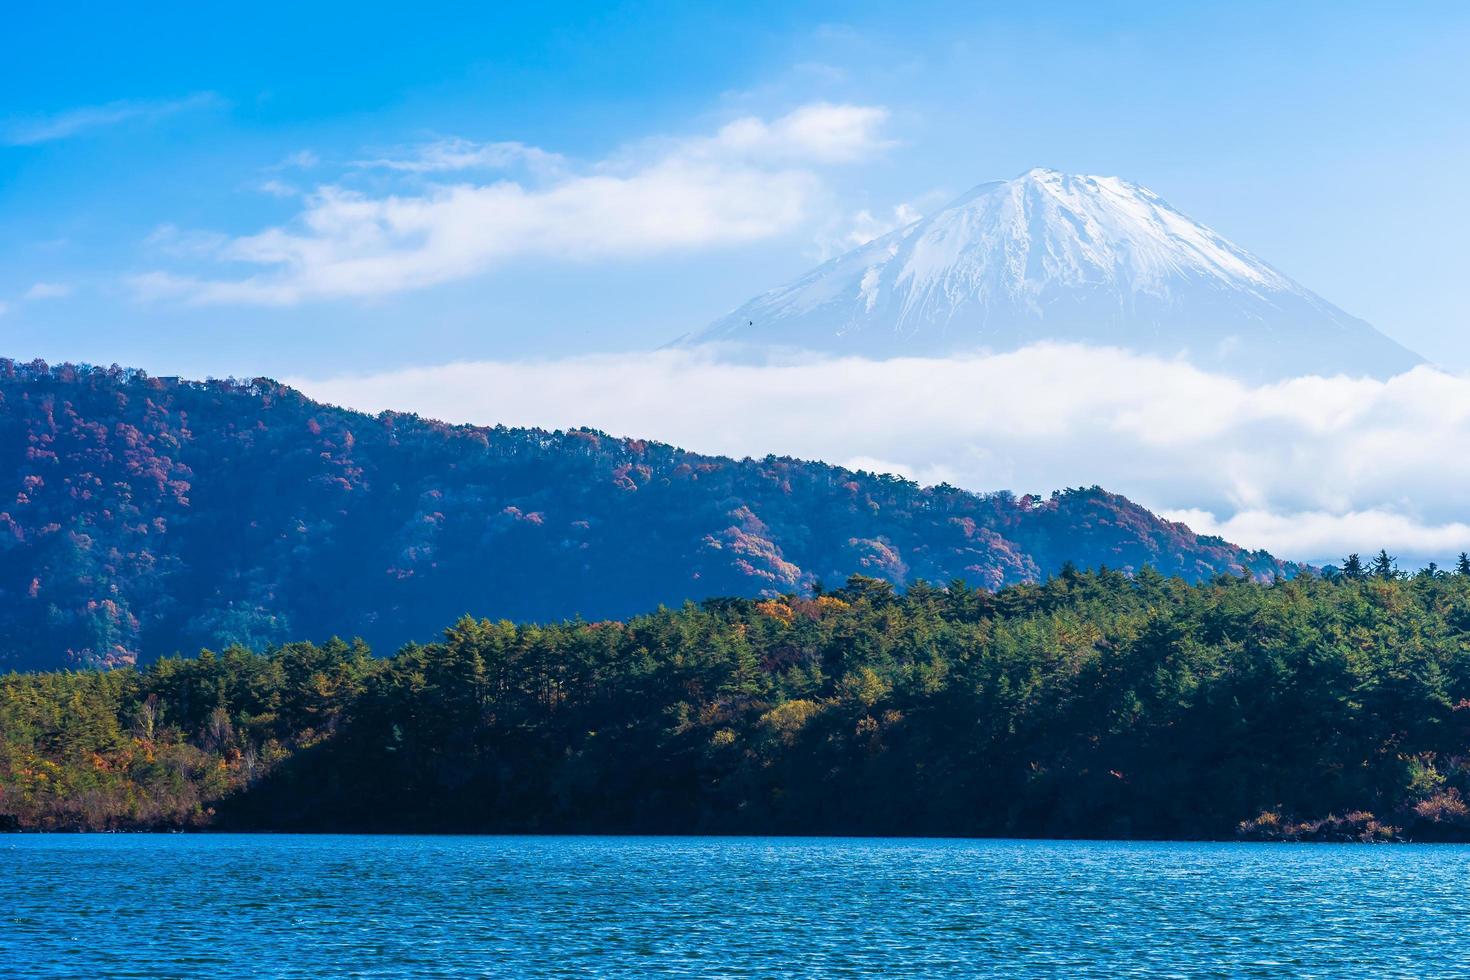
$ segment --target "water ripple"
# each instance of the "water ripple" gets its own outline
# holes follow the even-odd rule
[[[0,973],[30,977],[462,977],[934,977],[1215,977],[1404,977],[1463,975],[1470,960],[1470,847],[1186,844],[929,840],[96,835],[11,837],[0,855]]]

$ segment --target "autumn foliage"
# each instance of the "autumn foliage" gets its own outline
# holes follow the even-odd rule
[[[286,644],[261,655],[241,648],[111,670],[0,676],[0,821],[23,827],[185,827],[230,829],[928,834],[1356,840],[1470,840],[1470,572],[1254,581],[1225,575],[1196,585],[1143,568],[1135,574],[1066,570],[1045,582],[989,591],[858,578],[818,597],[722,598],[620,620],[540,625],[461,617],[434,642],[375,658],[360,643]]]
[[[1266,576],[1287,569],[1269,557],[1199,536],[1095,487],[1039,497],[977,494],[787,458],[731,460],[596,432],[454,426],[394,412],[371,416],[325,406],[269,379],[192,382],[123,369],[0,362],[0,667],[119,666],[205,646],[262,649],[299,637],[362,636],[380,650],[434,637],[441,625],[464,613],[519,620],[605,619],[704,597],[803,595],[858,572],[902,585],[959,578],[986,589],[1044,578],[1067,562],[1132,570],[1148,565],[1192,581],[1222,572]]]

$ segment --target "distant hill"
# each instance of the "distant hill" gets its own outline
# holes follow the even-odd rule
[[[1146,565],[1193,580],[1219,573],[1265,575],[1292,570],[1270,556],[1199,535],[1099,488],[1062,491],[1049,497],[982,495],[788,458],[733,460],[583,429],[564,432],[449,425],[395,412],[371,416],[322,405],[273,380],[189,382],[134,371],[0,360],[0,669],[120,664],[173,652],[238,643],[258,649],[285,639],[360,635],[385,652],[410,639],[429,639],[461,613],[524,620],[616,617],[690,599],[800,592],[860,573],[904,584],[960,578],[987,588],[1046,577],[1069,562],[1134,570]]]
[[[773,345],[880,358],[902,355],[943,356],[982,349],[1009,350],[1042,340],[1093,343],[1167,357],[1184,355],[1200,366],[1258,379],[1310,374],[1387,376],[1410,369],[1423,359],[1171,206],[1155,193],[1125,180],[1036,169],[1009,180],[983,183],[936,213],[861,246],[747,303],[684,343],[724,342],[763,347]]]

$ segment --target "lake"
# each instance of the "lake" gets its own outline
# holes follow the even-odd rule
[[[8,835],[0,838],[0,968],[4,976],[512,976],[516,977],[779,976],[1383,976],[1466,975],[1470,959],[1470,847],[755,838],[421,837],[162,835]]]

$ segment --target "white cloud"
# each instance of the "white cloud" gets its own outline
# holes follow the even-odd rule
[[[72,293],[72,288],[69,284],[42,281],[34,283],[23,295],[24,300],[40,300],[60,298],[64,298]]]
[[[102,105],[78,108],[47,117],[11,122],[6,131],[3,141],[11,145],[33,145],[72,137],[88,131],[129,122],[153,121],[190,110],[214,107],[221,104],[219,97],[212,92],[200,92],[175,100],[119,100]]]
[[[354,166],[366,169],[383,169],[422,174],[481,169],[505,169],[516,166],[525,166],[538,173],[553,174],[563,171],[568,163],[563,156],[518,142],[500,142],[480,143],[458,138],[448,138],[421,145],[394,156],[357,161]]]
[[[228,237],[217,233],[184,230],[173,224],[164,224],[155,228],[144,240],[144,244],[164,254],[176,257],[212,256],[229,241]]]
[[[1389,381],[1307,378],[1256,386],[1175,363],[1105,349],[1043,344],[1010,354],[941,360],[823,359],[751,364],[696,350],[597,356],[558,361],[461,363],[374,375],[297,381],[312,396],[370,411],[392,408],[458,421],[563,427],[588,424],[622,435],[650,436],[704,452],[759,456],[770,452],[824,459],[978,489],[1045,490],[1098,483],[1202,530],[1291,558],[1320,561],[1385,547],[1403,557],[1441,560],[1470,547],[1464,488],[1470,485],[1470,380],[1423,367]]]
[[[661,251],[757,241],[792,231],[807,220],[825,188],[815,168],[852,160],[884,146],[877,133],[887,113],[880,108],[823,104],[805,106],[769,122],[750,117],[727,124],[713,136],[665,142],[575,174],[545,171],[535,186],[511,180],[433,184],[405,193],[376,196],[338,185],[323,185],[305,197],[305,207],[291,224],[228,240],[214,257],[261,270],[235,279],[156,271],[134,279],[143,297],[172,297],[195,303],[290,304],[313,298],[374,296],[470,277],[514,256],[538,256],[564,259],[625,258]],[[532,149],[513,144],[438,143],[402,160],[373,162],[421,174],[462,170],[471,158],[533,161]],[[535,151],[534,160],[550,166],[556,155]]]
[[[836,217],[825,225],[816,237],[812,258],[818,262],[824,262],[837,255],[842,254],[917,221],[927,214],[951,202],[954,197],[953,192],[942,188],[934,188],[912,200],[901,202],[886,210],[863,209]]]
[[[300,196],[301,192],[299,188],[280,180],[272,178],[262,181],[255,186],[259,192],[278,198],[288,198]]]
[[[1233,541],[1269,541],[1272,552],[1287,555],[1312,555],[1335,562],[1354,550],[1367,555],[1384,546],[1391,552],[1446,562],[1449,557],[1470,548],[1470,524],[1458,521],[1426,525],[1405,514],[1377,508],[1336,513],[1317,511],[1278,514],[1259,510],[1241,511],[1224,520],[1207,511],[1188,509],[1164,512],[1162,516],[1187,524],[1198,533],[1215,534]]]
[[[280,171],[294,169],[311,169],[317,167],[321,162],[319,155],[310,149],[304,149],[290,154],[275,164],[265,169],[269,171]]]
[[[876,217],[866,209],[856,212],[851,219],[850,226],[838,243],[840,250],[844,251],[858,247],[884,235],[913,223],[922,217],[922,213],[908,203],[900,203],[893,208],[888,216]]]
[[[883,107],[814,103],[801,107],[778,119],[768,122],[756,117],[745,117],[724,125],[712,139],[693,141],[687,147],[688,153],[718,159],[733,154],[769,161],[787,160],[805,162],[842,163],[863,159],[894,144],[879,138],[879,132],[889,116]]]

